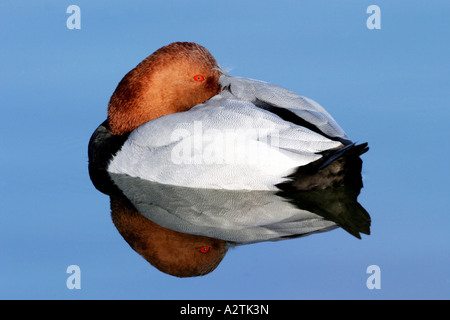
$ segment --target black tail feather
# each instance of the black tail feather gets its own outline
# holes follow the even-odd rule
[[[339,149],[322,152],[322,158],[305,166],[300,167],[292,174],[287,177],[287,181],[276,186],[282,190],[290,189],[304,191],[309,190],[320,190],[347,185],[348,186],[362,187],[361,171],[362,167],[362,161],[360,156],[369,150],[367,142],[360,145],[350,144]]]
[[[350,144],[336,150],[329,150],[322,153],[322,158],[305,166],[298,168],[296,172],[287,177],[287,181],[276,185],[280,190],[277,194],[286,199],[301,209],[307,210],[334,222],[339,226],[357,238],[361,238],[360,233],[370,234],[371,219],[366,210],[357,202],[357,198],[363,185],[361,173],[362,165],[361,155],[368,151],[368,143],[358,144]]]

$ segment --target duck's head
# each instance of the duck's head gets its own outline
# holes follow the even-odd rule
[[[121,80],[111,98],[108,107],[108,121],[111,133],[116,135],[120,135],[130,132],[145,122],[168,114],[185,111],[196,105],[204,102],[220,92],[219,79],[221,72],[217,62],[208,50],[198,44],[189,42],[175,42],[159,49],[149,56],[133,69]]]

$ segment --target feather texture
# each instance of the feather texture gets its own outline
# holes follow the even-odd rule
[[[229,88],[202,104],[196,106],[187,111],[163,116],[146,123],[134,130],[109,165],[108,171],[112,173],[123,174],[165,184],[199,188],[242,190],[276,190],[275,185],[282,182],[299,167],[304,166],[321,158],[321,152],[341,147],[343,143],[338,139],[331,139],[330,136],[344,139],[348,139],[343,131],[334,120],[321,106],[291,92],[285,89],[255,80],[221,76],[222,85]],[[275,106],[285,107],[326,133],[325,135],[284,119],[275,113],[258,106],[257,99]]]

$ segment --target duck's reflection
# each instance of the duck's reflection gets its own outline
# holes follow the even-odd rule
[[[277,192],[267,191],[237,191],[202,189],[197,189],[160,184],[125,175],[111,174],[111,178],[122,192],[124,196],[111,196],[112,219],[119,232],[132,248],[159,270],[175,276],[184,277],[204,275],[215,269],[224,257],[229,247],[265,241],[274,241],[301,237],[315,233],[329,231],[340,227],[359,238],[361,233],[370,234],[370,216],[356,200],[362,185],[356,185],[317,191],[292,192],[288,189]]]
[[[159,225],[140,214],[126,198],[118,197],[111,197],[111,205],[112,219],[117,229],[123,237],[133,249],[159,270],[168,274],[180,277],[188,277],[204,275],[215,269],[227,252],[227,245],[226,241],[203,236],[179,232]]]

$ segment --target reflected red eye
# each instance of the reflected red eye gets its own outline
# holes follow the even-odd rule
[[[204,81],[204,77],[201,75],[195,75],[194,78],[196,81]]]
[[[209,246],[204,246],[206,247],[202,247],[200,250],[201,253],[205,253],[209,252],[210,248]]]

